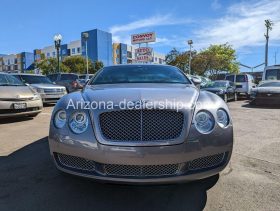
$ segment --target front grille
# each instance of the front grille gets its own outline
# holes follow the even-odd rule
[[[219,165],[224,161],[225,153],[220,153],[222,154],[218,154],[204,157],[193,160],[189,162],[189,170],[196,170],[208,168],[215,167]]]
[[[109,140],[114,141],[152,141],[169,140],[178,138],[181,134],[183,127],[184,121],[184,117],[183,113],[171,110],[122,110],[120,111],[115,111],[102,113],[99,117],[100,119],[100,125],[101,131],[104,137]]]
[[[54,157],[58,165],[63,168],[76,172],[93,175],[119,177],[151,177],[174,176],[192,174],[198,171],[205,171],[216,168],[220,166],[224,165],[227,158],[228,152],[223,153],[200,158],[190,161],[182,163],[174,164],[150,165],[132,165],[110,164],[104,164],[96,162],[92,160],[88,160],[84,158],[63,154],[58,153],[54,153]]]
[[[242,85],[236,85],[236,88],[242,88]]]
[[[64,89],[62,88],[49,88],[47,89],[48,88],[44,89],[44,93],[47,93],[45,94],[50,93],[63,93],[64,91]]]
[[[71,168],[88,171],[94,171],[95,169],[95,162],[93,161],[82,158],[79,157],[62,154],[57,154],[57,157],[61,165]]]
[[[138,177],[149,176],[167,176],[176,175],[180,173],[180,169],[183,164],[177,164],[157,165],[124,165],[108,164],[104,164],[104,170],[106,175],[113,176],[134,176]]]

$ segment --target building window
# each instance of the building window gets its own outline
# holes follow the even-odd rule
[[[48,51],[47,56],[48,59],[50,57],[50,53]]]
[[[52,56],[55,57],[56,53],[55,55],[55,52],[52,52]]]
[[[72,48],[71,50],[71,54],[75,54],[75,48]]]
[[[77,48],[77,53],[80,53],[80,47]]]

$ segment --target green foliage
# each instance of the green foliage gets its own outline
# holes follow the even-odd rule
[[[198,53],[192,53],[192,59],[191,66],[192,74],[203,75],[209,75],[214,77],[221,73],[239,73],[239,67],[236,60],[236,52],[230,45],[226,44],[220,45],[211,45],[206,49],[203,50]],[[173,58],[173,60],[166,60],[167,64],[173,65],[178,67],[183,70],[188,65],[189,59],[189,52],[183,52],[181,53],[173,49],[167,56],[166,58]]]
[[[57,59],[53,58],[48,58],[50,59],[45,59],[35,63],[35,67],[40,69],[42,72],[42,74],[48,75],[46,74],[56,73],[57,71]],[[69,72],[70,69],[66,66],[64,64],[60,64],[60,71],[63,72]]]
[[[85,74],[86,72],[87,66],[87,62],[85,58],[81,56],[70,56],[72,57],[67,57],[63,59],[63,60],[60,64],[60,71],[63,72],[68,72],[80,74]],[[57,72],[57,59],[53,58],[48,58],[50,59],[44,59],[39,62],[35,63],[36,68],[42,69],[41,70],[43,74],[48,74]],[[101,68],[103,67],[103,63],[100,61],[93,62],[89,59],[88,63],[89,67],[89,73],[93,74]]]

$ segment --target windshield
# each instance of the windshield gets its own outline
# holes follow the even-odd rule
[[[23,82],[30,84],[50,84],[52,83],[49,78],[45,77],[47,76],[30,75],[21,75],[21,77],[23,80]]]
[[[191,83],[187,78],[178,68],[170,66],[166,66],[144,65],[128,65],[126,66],[116,66],[106,67],[102,69],[90,84],[92,85],[97,84],[108,84],[129,83],[174,83],[189,84]]]
[[[25,86],[20,80],[15,77],[11,75],[5,74],[0,74],[0,86]]]
[[[246,82],[246,75],[236,75],[236,82]]]
[[[267,70],[266,71],[265,80],[280,80],[280,69],[269,69]]]
[[[220,81],[213,81],[215,82],[210,82],[205,85],[204,87],[207,88],[222,88],[226,87],[227,83],[228,82]]]
[[[280,82],[265,82],[267,83],[260,84],[259,87],[280,87]]]

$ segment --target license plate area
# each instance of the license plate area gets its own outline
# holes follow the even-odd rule
[[[14,109],[19,110],[26,109],[27,108],[27,104],[25,103],[14,103],[13,106]]]

